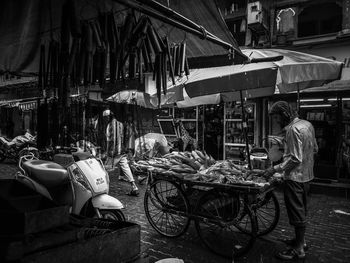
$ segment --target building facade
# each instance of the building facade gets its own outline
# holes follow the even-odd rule
[[[237,0],[219,0],[218,4],[227,25],[240,47],[286,49],[293,50],[333,59],[344,63],[341,79],[333,82],[323,87],[317,87],[300,93],[300,105],[299,112],[300,116],[312,122],[315,127],[317,140],[320,147],[320,151],[316,158],[315,173],[320,180],[343,181],[350,182],[350,159],[349,154],[350,130],[349,105],[350,97],[350,0],[263,0],[259,1]],[[285,99],[296,106],[297,94],[290,94],[257,99],[256,104],[264,113],[256,117],[261,126],[257,135],[261,143],[268,134],[278,133],[278,127],[272,127],[266,114],[269,105],[278,99]]]

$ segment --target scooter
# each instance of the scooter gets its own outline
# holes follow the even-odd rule
[[[39,156],[39,152],[37,148],[36,149],[36,144],[35,137],[31,136],[29,137],[25,135],[21,135],[16,137],[12,140],[7,139],[6,137],[0,136],[0,162],[4,161],[6,158],[11,159],[18,161],[20,157],[25,155],[32,154],[35,156]]]
[[[71,213],[91,217],[105,218],[120,221],[125,221],[125,217],[122,211],[124,207],[120,201],[112,196],[108,195],[109,187],[109,177],[101,160],[93,157],[89,153],[83,152],[74,152],[72,155],[75,161],[66,168],[54,162],[41,160],[32,155],[27,155],[20,158],[19,167],[21,171],[17,173],[16,178],[53,201],[60,205],[69,205]]]

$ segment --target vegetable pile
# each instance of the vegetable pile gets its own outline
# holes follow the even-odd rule
[[[149,172],[177,177],[181,179],[214,183],[227,184],[252,184],[262,186],[267,183],[266,179],[261,176],[262,172],[261,170],[247,170],[243,165],[239,165],[230,160],[216,161],[210,156],[204,152],[196,150],[191,152],[173,152],[165,155],[161,158],[153,158],[149,160],[142,160],[132,163],[131,165],[135,172],[144,173]]]

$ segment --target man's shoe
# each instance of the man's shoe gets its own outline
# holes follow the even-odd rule
[[[295,247],[296,240],[294,239],[282,239],[281,241],[287,245],[287,246],[291,247]],[[309,246],[305,243],[303,247],[304,251],[307,251],[309,248]]]
[[[293,248],[289,248],[289,249],[282,251],[277,254],[276,255],[277,258],[284,260],[291,260],[300,259],[304,259],[305,257],[306,256],[304,251],[297,251],[297,250]]]
[[[136,196],[136,198],[139,194],[138,190],[132,189],[134,190],[132,190],[126,195],[132,196]]]

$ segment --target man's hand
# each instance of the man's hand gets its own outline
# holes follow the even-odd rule
[[[271,167],[267,169],[266,169],[264,173],[263,174],[264,177],[267,178],[269,178],[277,171],[273,168],[275,167]]]

